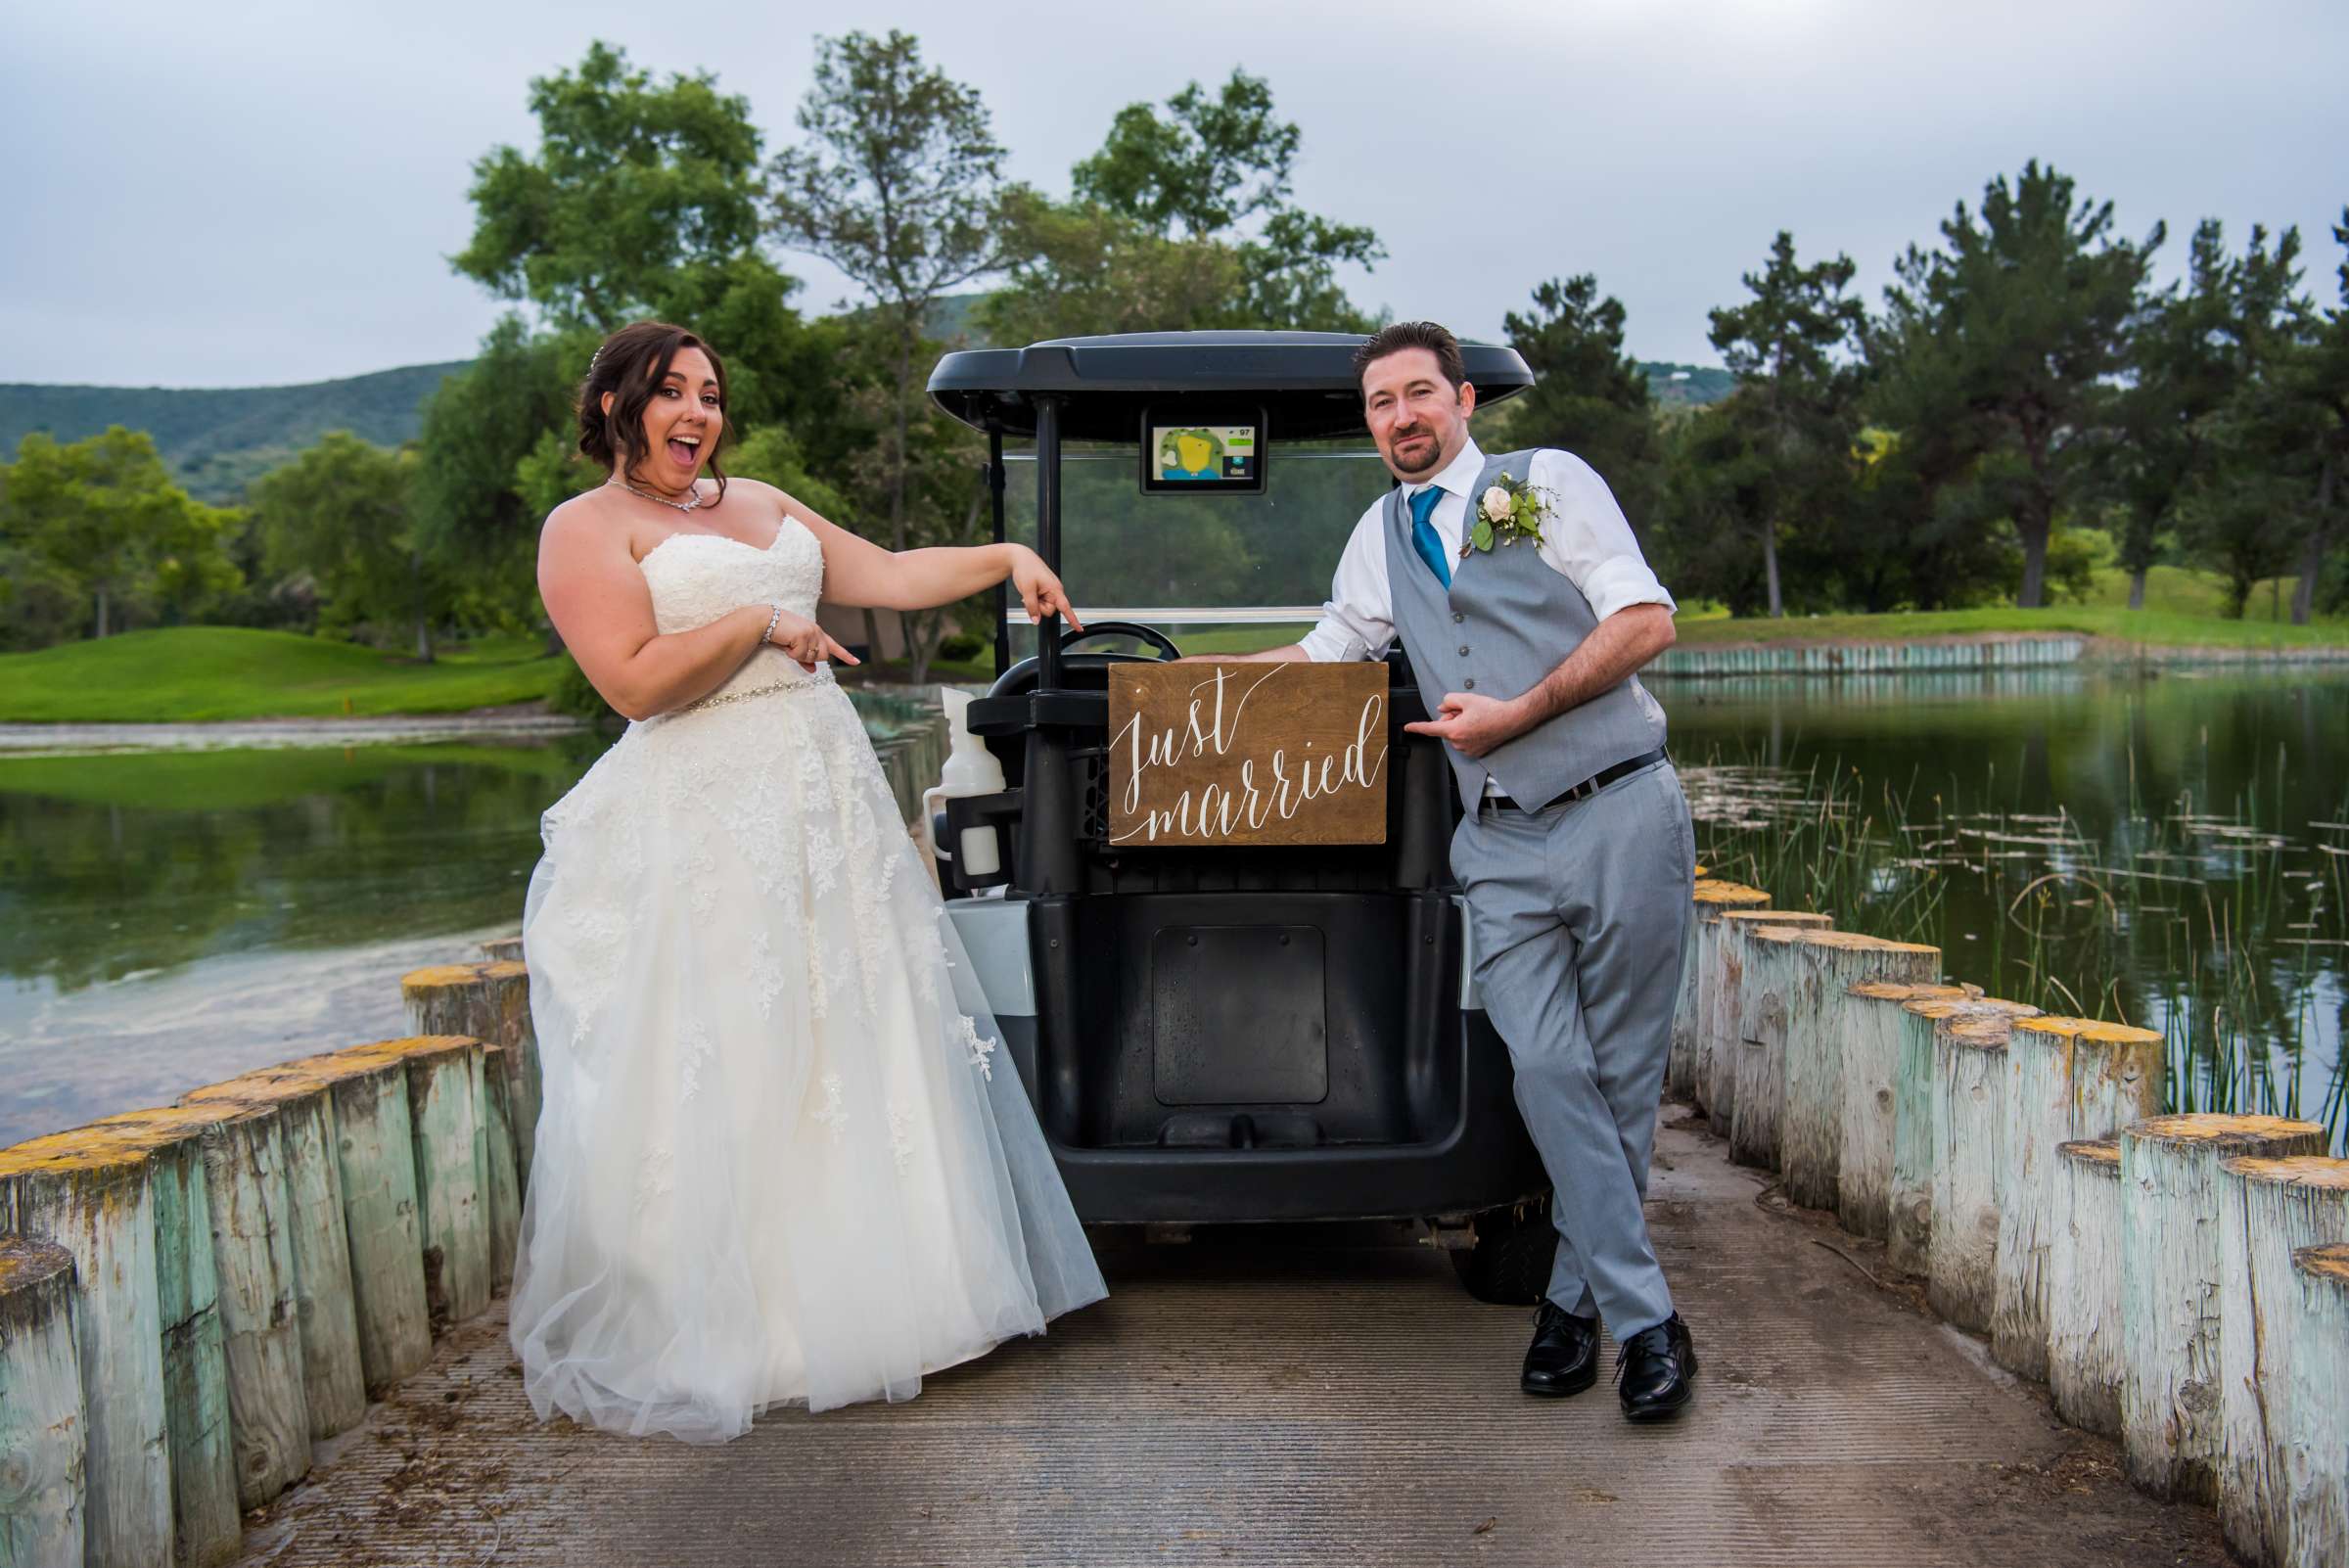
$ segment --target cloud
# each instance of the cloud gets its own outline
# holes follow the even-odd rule
[[[1628,305],[1630,346],[1643,356],[1706,360],[1706,307],[1733,300],[1778,227],[1792,228],[1804,256],[1847,251],[1872,293],[1904,245],[1928,242],[1953,204],[2037,156],[2116,204],[2124,233],[2219,215],[2238,238],[2252,221],[2301,225],[2327,283],[2349,111],[2329,72],[2349,54],[2349,7],[2273,2],[2221,13],[2182,4],[1862,4],[1823,0],[1391,5],[1149,4],[1117,14],[1068,2],[996,9],[919,0],[864,23],[917,33],[930,59],[983,90],[1018,175],[1058,191],[1120,106],[1243,68],[1269,77],[1280,109],[1305,130],[1297,193],[1307,207],[1375,227],[1391,254],[1373,275],[1350,279],[1359,299],[1488,336],[1543,277],[1589,270]],[[790,139],[820,18],[757,9],[672,12],[634,6],[181,6],[106,0],[72,8],[14,8],[0,23],[0,140],[11,148],[13,235],[0,251],[0,380],[219,386],[294,382],[465,355],[501,307],[444,263],[470,233],[470,163],[497,142],[533,145],[527,79],[575,63],[592,37],[609,38],[657,70],[708,68],[750,102],[773,148]],[[810,257],[782,256],[824,309],[850,290]]]

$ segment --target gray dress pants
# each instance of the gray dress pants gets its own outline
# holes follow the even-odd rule
[[[1649,1238],[1642,1209],[1691,900],[1694,850],[1689,812],[1673,766],[1661,761],[1578,802],[1535,812],[1486,808],[1463,818],[1451,843],[1452,868],[1465,894],[1478,985],[1488,1013],[1511,1054],[1517,1103],[1554,1186],[1552,1215],[1561,1239],[1547,1294],[1552,1302],[1583,1316],[1600,1315],[1619,1341],[1672,1315],[1672,1300]]]

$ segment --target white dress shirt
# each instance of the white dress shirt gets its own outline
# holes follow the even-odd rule
[[[1627,606],[1651,603],[1678,609],[1647,564],[1623,513],[1604,481],[1588,463],[1568,452],[1547,448],[1535,451],[1523,480],[1543,493],[1546,506],[1538,557],[1575,584],[1599,622]],[[1320,663],[1381,658],[1396,636],[1382,496],[1359,519],[1338,563],[1321,620],[1298,644],[1310,658]],[[1429,482],[1405,487],[1405,501],[1430,484],[1444,490],[1429,519],[1456,572],[1470,495],[1487,458],[1471,438],[1450,464]]]

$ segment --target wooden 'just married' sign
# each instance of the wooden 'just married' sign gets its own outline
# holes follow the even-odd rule
[[[1388,670],[1382,663],[1204,663],[1120,664],[1109,670],[1111,763],[1110,841],[1120,846],[1379,844],[1385,842]]]

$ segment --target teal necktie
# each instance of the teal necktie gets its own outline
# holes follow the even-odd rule
[[[1430,484],[1408,498],[1413,523],[1412,537],[1415,550],[1448,590],[1452,576],[1443,542],[1431,522],[1432,511],[1443,493],[1440,486]]]

